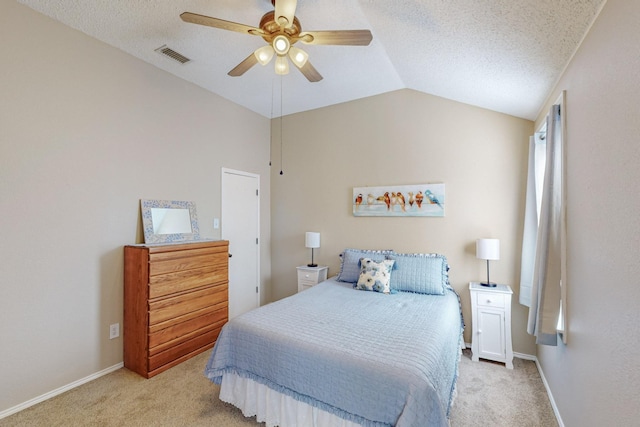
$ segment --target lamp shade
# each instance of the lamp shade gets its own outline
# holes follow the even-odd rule
[[[476,256],[478,259],[489,260],[500,260],[500,246],[499,239],[484,239],[477,239],[476,244]]]
[[[308,248],[319,248],[320,246],[320,233],[316,232],[306,232],[305,237],[305,247]]]
[[[275,52],[272,46],[270,45],[266,45],[256,50],[254,53],[259,63],[264,66],[265,65],[269,63],[273,57]]]
[[[289,73],[289,64],[287,59],[286,56],[284,56],[278,55],[275,62],[275,70],[276,74],[281,75],[285,75]]]
[[[288,54],[290,58],[298,68],[304,67],[303,66],[307,63],[308,59],[308,54],[301,49],[292,46],[289,50]]]

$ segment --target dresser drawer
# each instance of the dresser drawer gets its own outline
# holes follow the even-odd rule
[[[225,269],[228,264],[228,253],[225,247],[213,247],[211,248],[203,248],[169,252],[153,253],[149,255],[150,260],[149,271],[149,275],[153,276],[182,271],[214,266]]]
[[[196,316],[177,323],[173,321],[165,322],[168,326],[162,323],[155,326],[166,326],[163,328],[150,328],[149,339],[149,346],[150,354],[154,354],[180,342],[191,338],[192,336],[199,335],[207,331],[221,326],[227,322],[228,310],[227,304],[223,303],[213,307],[209,307],[194,313]]]
[[[168,363],[204,347],[211,346],[215,341],[220,333],[221,327],[220,327],[200,335],[199,335],[159,353],[149,357],[148,362],[148,370],[152,371],[159,368]]]
[[[160,275],[151,276],[149,280],[149,298],[152,299],[183,292],[209,285],[227,282],[228,278],[227,269],[213,264],[208,266],[186,270],[173,272]]]
[[[308,270],[298,270],[298,283],[305,285],[316,285],[319,281],[320,273],[318,270],[314,271]]]
[[[228,300],[228,295],[226,282],[225,284],[214,286],[175,296],[149,302],[149,325],[152,326],[158,323],[173,319]]]
[[[318,283],[317,280],[313,279],[303,278],[299,278],[298,280],[298,284],[301,286],[313,286],[317,284]]]
[[[487,307],[501,308],[505,308],[505,295],[489,292],[485,292],[479,291],[475,293],[477,299],[476,301],[478,306]]]

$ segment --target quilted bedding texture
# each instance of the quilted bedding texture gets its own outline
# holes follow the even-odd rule
[[[429,295],[401,292],[391,295],[355,290],[348,284],[330,279],[305,291],[234,318],[222,329],[205,370],[206,377],[219,384],[224,373],[231,372],[266,385],[274,390],[364,426],[446,426],[456,383],[463,326],[458,296],[451,288],[443,295]]]

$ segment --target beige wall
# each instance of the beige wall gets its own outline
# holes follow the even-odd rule
[[[492,263],[492,279],[513,286],[517,299],[528,136],[534,131],[532,122],[409,90],[403,90],[352,102],[284,117],[282,145],[283,173],[280,177],[280,119],[273,120],[272,168],[272,296],[275,300],[296,292],[296,266],[310,262],[310,251],[304,247],[304,231],[321,232],[321,247],[315,253],[318,262],[329,266],[331,276],[339,271],[338,254],[347,247],[378,249],[393,249],[400,252],[438,252],[446,255],[451,266],[450,277],[453,286],[461,295],[466,323],[465,340],[470,343],[470,309],[468,282],[486,278],[486,263],[475,258],[475,240],[484,236],[501,239],[501,260]],[[446,190],[446,216],[442,218],[425,218],[353,217],[351,209],[352,187],[358,186],[402,185],[443,182]],[[514,351],[529,354],[535,354],[534,342],[526,333],[526,310],[514,301],[513,308]]]
[[[272,170],[267,169],[269,121],[10,1],[0,2],[0,53],[5,59],[0,86],[0,225],[2,230],[0,252],[0,412],[122,361],[122,339],[108,340],[108,324],[122,321],[122,245],[142,241],[137,200],[144,197],[190,199],[197,203],[203,237],[218,238],[211,219],[220,215],[220,167],[227,167],[261,174],[263,296],[268,299],[272,269],[272,301],[296,292],[295,266],[307,263],[310,255],[303,242],[304,231],[321,231],[322,245],[315,258],[338,273],[338,253],[347,246],[445,253],[452,267],[450,280],[462,297],[469,341],[470,321],[467,281],[483,279],[486,266],[474,256],[474,240],[481,236],[501,238],[502,260],[492,263],[492,278],[513,285],[517,301],[527,138],[534,128],[531,122],[406,90],[283,118],[283,173],[281,177],[279,121],[273,121]],[[634,184],[640,181],[639,61],[638,32],[640,5],[636,0],[610,0],[549,100],[566,88],[568,128],[567,155],[569,269],[568,346],[537,348],[542,367],[565,425],[632,425],[640,417],[639,368],[632,349],[640,340],[637,316],[639,301],[640,198]],[[349,210],[352,186],[445,182],[448,210],[445,218],[354,218]],[[526,309],[514,301],[514,350],[529,355],[537,351],[526,331]]]
[[[568,300],[567,304],[568,344],[555,347],[538,346],[538,357],[565,426],[639,425],[640,413],[640,364],[636,353],[640,340],[638,317],[640,310],[640,194],[637,187],[640,182],[640,25],[640,3],[636,0],[608,0],[604,8],[550,98],[554,102],[562,90],[566,90],[566,121],[567,125],[566,158],[567,166]]]
[[[123,361],[122,339],[108,340],[108,324],[122,322],[123,299],[123,245],[142,241],[139,207],[140,197],[196,201],[202,237],[219,238],[219,230],[213,230],[213,217],[220,217],[220,183],[222,166],[261,174],[262,239],[263,244],[262,279],[266,288],[270,274],[269,242],[270,234],[269,120],[183,81],[9,0],[0,2],[0,55],[3,59],[0,83],[0,404],[0,412]]]

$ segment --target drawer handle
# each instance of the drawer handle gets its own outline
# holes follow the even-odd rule
[[[305,274],[305,278],[309,278],[310,277],[309,274]]]
[[[491,299],[487,299],[486,303],[487,302],[489,304],[493,303],[492,302],[492,300]]]

